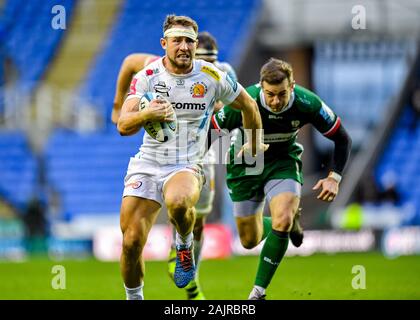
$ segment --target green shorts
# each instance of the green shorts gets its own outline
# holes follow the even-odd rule
[[[264,160],[264,165],[263,172],[258,175],[246,175],[245,171],[247,167],[252,167],[245,164],[235,164],[233,163],[227,164],[227,184],[232,201],[236,202],[241,201],[250,200],[256,197],[264,197],[264,187],[268,181],[275,179],[293,179],[303,185],[302,162],[299,155],[288,155],[287,158],[279,159],[273,158]]]

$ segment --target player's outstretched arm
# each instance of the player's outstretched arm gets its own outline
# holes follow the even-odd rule
[[[334,143],[333,166],[327,177],[318,181],[316,185],[313,188],[313,190],[317,190],[321,187],[321,191],[317,198],[321,200],[330,202],[334,200],[339,190],[339,184],[341,181],[342,173],[344,170],[350,154],[352,142],[351,138],[348,134],[344,127],[341,124],[337,131],[331,136],[326,137],[335,142]]]
[[[249,142],[244,145],[241,150],[238,156],[241,156],[243,152],[247,152],[251,153],[254,157],[258,154],[267,150],[269,146],[264,144],[263,143],[263,137],[262,122],[257,103],[243,88],[240,93],[233,103],[230,104],[231,107],[241,110],[243,122],[244,129],[247,136],[247,141],[251,141],[251,145]]]
[[[137,53],[128,55],[124,60],[120,68],[117,80],[116,86],[116,90],[114,98],[112,114],[111,115],[111,119],[114,124],[117,124],[121,111],[125,96],[128,90],[133,75],[141,70],[148,64],[151,59],[156,57],[153,55],[141,53]]]

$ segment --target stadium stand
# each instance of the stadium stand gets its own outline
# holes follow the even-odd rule
[[[104,132],[86,134],[60,129],[52,134],[45,148],[47,180],[54,191],[58,192],[60,196],[60,210],[59,217],[70,221],[75,215],[92,214],[104,215],[111,214],[118,214],[120,206],[124,178],[129,158],[135,154],[138,147],[141,143],[143,132],[134,136],[122,138],[115,129]]]
[[[394,173],[396,180],[396,188],[399,192],[401,196],[401,204],[409,203],[417,210],[408,222],[406,221],[407,224],[420,224],[420,186],[418,182],[420,179],[420,127],[419,123],[414,129],[410,125],[414,117],[414,113],[411,106],[406,105],[402,113],[383,153],[376,168],[375,176],[378,185],[382,187],[384,177],[390,173]]]
[[[33,155],[30,149],[25,135],[19,131],[8,131],[0,133],[0,196],[5,199],[16,208],[23,213],[29,200],[33,197],[38,196],[37,191],[39,190],[38,181],[38,163],[36,159]]]
[[[28,93],[32,91],[47,69],[48,65],[57,49],[65,30],[59,29],[54,29],[51,24],[54,15],[51,11],[52,7],[57,4],[56,1],[50,0],[45,1],[41,0],[26,1],[22,0],[10,0],[5,3],[0,20],[0,33],[4,39],[3,48],[5,54],[13,63],[18,71],[19,77],[18,82],[19,90]],[[66,9],[66,21],[69,22],[76,1],[72,0],[64,0],[58,3]]]
[[[313,78],[315,91],[322,97],[326,104],[331,106],[341,117],[353,140],[353,148],[357,149],[365,138],[375,126],[381,123],[390,103],[401,87],[408,70],[407,55],[415,49],[415,43],[404,41],[386,42],[380,41],[358,42],[334,41],[332,42],[316,42],[315,47],[315,54],[313,68]],[[316,132],[315,141],[317,146],[321,151],[329,150],[333,145]]]
[[[31,94],[45,72],[57,49],[62,38],[64,30],[53,28],[51,23],[54,15],[51,11],[52,7],[58,3],[50,0],[45,1],[41,0],[28,1],[18,0],[10,0],[5,2],[1,8],[0,17],[0,111],[0,119],[4,116],[6,99],[4,61],[6,60],[12,64],[18,75],[17,79],[12,79],[16,83],[8,83],[9,86],[13,86],[12,90],[22,96]],[[23,212],[27,204],[33,196],[39,197],[38,177],[39,173],[37,161],[23,132],[12,130],[0,132],[0,193],[5,200]],[[64,0],[59,3],[66,11],[66,20],[70,19],[75,0]]]
[[[4,74],[4,66],[1,62],[0,64],[0,120],[5,117],[4,116],[5,109],[4,92],[3,88],[5,83]],[[0,61],[4,61],[3,54],[1,47],[0,48]],[[2,41],[1,38],[1,34],[0,37],[0,42]]]

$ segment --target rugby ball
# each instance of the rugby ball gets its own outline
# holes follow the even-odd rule
[[[177,128],[176,114],[174,114],[175,120],[171,122],[152,122],[150,121],[145,123],[144,127],[147,133],[154,139],[160,142],[165,142],[175,137],[176,132]],[[141,111],[149,107],[151,101],[158,98],[166,99],[158,93],[148,92],[141,97],[139,105]]]

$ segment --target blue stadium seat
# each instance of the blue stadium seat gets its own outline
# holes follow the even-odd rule
[[[123,188],[123,181],[130,156],[136,154],[142,141],[143,131],[133,136],[127,137],[121,137],[114,127],[109,131],[86,134],[63,130],[58,130],[50,137],[45,150],[47,181],[60,194],[61,210],[61,218],[71,219],[78,215],[91,214],[115,214],[119,212]]]
[[[388,171],[393,171],[397,173],[397,189],[401,193],[403,203],[412,203],[416,209],[416,213],[413,219],[407,223],[414,224],[420,224],[420,188],[418,182],[420,179],[420,135],[417,134],[420,126],[418,125],[413,134],[413,130],[410,125],[413,114],[412,107],[406,104],[401,115],[384,151],[376,167],[375,172],[376,179],[380,185],[381,177]]]
[[[399,41],[393,42],[348,42],[340,41],[330,42],[318,42],[315,46],[315,59],[313,67],[315,92],[339,114],[353,139],[353,147],[358,148],[374,127],[381,123],[393,97],[398,93],[407,71],[406,57],[412,48],[412,43]],[[317,133],[314,139],[319,150],[324,151],[330,150],[332,145]]]
[[[19,0],[7,0],[0,16],[0,34],[5,34],[3,43],[5,55],[13,61],[19,73],[19,82],[20,90],[30,93],[42,76],[55,52],[65,31],[60,29],[56,30],[52,28],[51,22],[54,15],[51,12],[53,6],[58,4],[66,8],[66,21],[69,23],[76,0],[63,0],[58,2],[53,0],[33,0],[29,1]]]
[[[23,132],[17,131],[0,132],[0,194],[4,199],[23,212],[28,202],[32,197],[39,196],[38,179],[38,164],[28,144],[26,137]]]

